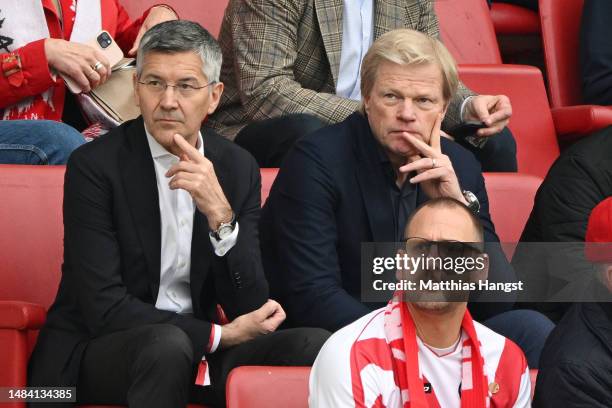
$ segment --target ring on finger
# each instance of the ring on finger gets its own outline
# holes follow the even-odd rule
[[[436,159],[434,158],[430,159],[432,160],[432,167],[431,167],[432,169],[437,167]]]
[[[91,67],[93,70],[97,72],[103,65],[102,62],[98,61],[96,61],[96,63],[92,66]]]

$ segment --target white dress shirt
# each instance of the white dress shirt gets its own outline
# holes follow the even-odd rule
[[[161,310],[165,310],[183,314],[192,314],[193,310],[190,287],[191,253],[191,248],[194,214],[196,207],[190,193],[182,189],[171,190],[168,185],[171,179],[165,176],[166,172],[175,164],[180,161],[179,157],[175,156],[158,143],[150,133],[146,131],[147,138],[154,164],[159,200],[161,228],[160,281],[158,295],[155,307]],[[222,240],[218,241],[209,234],[210,239],[217,256],[223,256],[236,244],[238,232],[238,223],[230,236]],[[214,352],[218,346],[221,336],[221,327],[215,324],[214,333],[209,352]],[[203,156],[204,148],[202,136],[198,135],[198,150]]]
[[[343,97],[356,100],[361,100],[360,80],[361,70],[361,63],[373,41],[373,28],[374,0],[344,0],[341,56],[340,61],[338,80],[336,88],[336,94]]]

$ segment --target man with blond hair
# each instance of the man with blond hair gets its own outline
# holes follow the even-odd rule
[[[360,81],[361,64],[370,45],[386,32],[401,28],[414,29],[433,38],[439,38],[438,20],[431,0],[231,0],[228,5],[219,36],[224,59],[220,78],[228,85],[217,111],[208,124],[252,153],[262,167],[279,167],[284,156],[298,138],[326,125],[341,122],[358,109],[362,100]],[[512,110],[509,99],[503,95],[476,95],[461,84],[459,90],[449,102],[449,108],[442,128],[448,132],[466,121],[482,121],[487,128],[478,131],[471,143],[461,140],[465,147],[473,151],[486,171],[516,171],[516,145],[507,127]]]
[[[361,74],[362,109],[338,124],[324,128],[299,140],[281,168],[262,213],[260,232],[264,265],[272,293],[286,308],[288,325],[320,327],[334,331],[370,312],[372,307],[362,303],[360,267],[361,244],[365,242],[397,242],[402,240],[406,221],[415,208],[432,198],[445,197],[454,199],[470,207],[483,223],[485,242],[499,242],[489,215],[487,195],[479,164],[471,153],[459,145],[441,136],[440,127],[458,85],[457,71],[453,58],[439,41],[414,30],[402,29],[383,34],[371,47],[364,59]],[[531,313],[514,311],[503,314],[519,314],[515,322],[507,316],[486,322],[518,341],[535,365],[546,334],[534,328]],[[498,246],[488,250],[491,261],[490,281],[513,282],[516,276]],[[511,309],[513,296],[495,298],[496,303],[471,303],[470,310],[481,321]],[[473,300],[486,294],[478,292]],[[516,331],[515,337],[506,331]]]

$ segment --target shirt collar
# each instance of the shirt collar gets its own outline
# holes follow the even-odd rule
[[[164,148],[149,132],[146,128],[145,124],[145,131],[152,158],[155,159],[162,157],[169,156],[177,157]],[[204,144],[202,135],[200,130],[198,133],[198,139],[197,143],[199,152],[204,156]]]

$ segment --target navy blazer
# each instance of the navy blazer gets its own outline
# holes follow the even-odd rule
[[[367,119],[361,113],[354,113],[341,123],[321,129],[299,140],[285,159],[265,204],[260,222],[260,233],[264,266],[272,297],[280,301],[288,313],[287,325],[321,327],[333,331],[361,317],[380,305],[366,305],[360,302],[360,254],[362,242],[393,242],[395,238],[392,203],[377,150],[379,146],[370,129]],[[485,230],[485,241],[499,242],[490,218],[486,191],[479,163],[469,151],[443,137],[441,143],[442,151],[450,157],[462,189],[474,192],[481,203],[480,218]],[[491,253],[489,280],[515,281],[514,273],[502,252],[498,248]],[[482,303],[470,309],[476,318],[482,319],[511,308],[511,304]],[[417,187],[417,206],[429,198]]]

